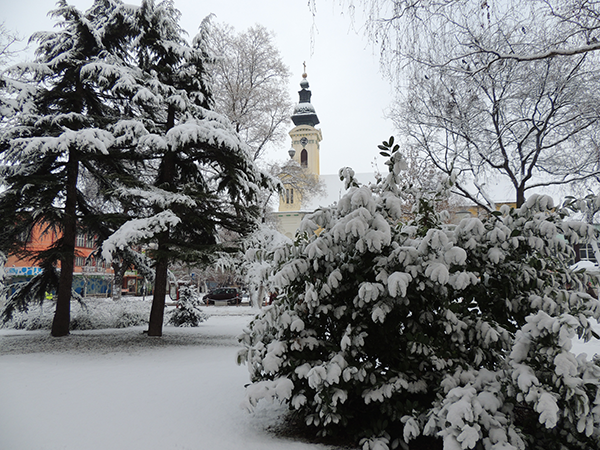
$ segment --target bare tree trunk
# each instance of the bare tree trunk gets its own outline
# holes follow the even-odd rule
[[[525,194],[524,190],[522,186],[518,186],[520,187],[517,187],[516,203],[516,207],[519,208],[525,203]]]
[[[76,157],[71,151],[67,167],[67,179],[65,209],[65,216],[63,222],[62,251],[61,266],[57,296],[56,308],[51,331],[51,335],[55,337],[65,336],[69,334],[70,317],[70,303],[71,299],[77,227],[76,206],[77,189],[78,167],[78,162]]]

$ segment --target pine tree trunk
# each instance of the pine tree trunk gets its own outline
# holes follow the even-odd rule
[[[122,288],[124,276],[125,269],[123,261],[119,259],[119,261],[114,260],[112,264],[114,275],[113,277],[112,296],[113,301],[120,301],[122,297]]]
[[[57,296],[56,308],[51,331],[51,335],[55,337],[65,336],[69,334],[70,316],[70,301],[71,301],[77,226],[76,206],[77,196],[78,161],[73,151],[71,151],[67,165],[67,184],[66,189],[65,212],[63,223],[62,251],[61,266]]]
[[[168,250],[169,231],[158,234],[158,245],[156,261],[156,266],[155,283],[152,306],[149,321],[148,336],[154,336],[158,337],[162,336],[162,329],[164,316],[165,298],[167,291],[168,271],[169,259]],[[176,174],[176,156],[174,152],[167,151],[163,157],[157,181],[157,185],[164,189],[172,185],[174,179]],[[174,127],[175,121],[175,110],[171,104],[168,108],[166,128],[167,131]]]
[[[159,237],[158,255],[156,263],[156,269],[155,282],[152,305],[149,322],[148,336],[162,337],[162,329],[164,317],[165,299],[167,294],[168,268],[168,257],[163,255],[161,250],[164,250],[164,244],[160,242],[160,238]]]

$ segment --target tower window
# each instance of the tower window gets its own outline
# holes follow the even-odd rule
[[[286,204],[290,204],[294,203],[294,199],[293,197],[294,195],[293,190],[291,187],[290,189],[286,189]]]
[[[304,168],[308,167],[308,153],[306,149],[303,149],[301,153],[301,166]]]

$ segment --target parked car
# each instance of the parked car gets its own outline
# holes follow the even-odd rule
[[[217,304],[238,305],[242,302],[242,294],[237,288],[233,287],[216,288],[208,294],[203,297],[203,300],[206,305],[213,305]]]

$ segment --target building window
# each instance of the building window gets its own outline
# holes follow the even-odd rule
[[[91,236],[87,234],[84,234],[78,233],[76,239],[76,247],[87,248],[94,248],[95,243],[95,239]]]
[[[292,188],[288,189],[286,189],[286,204],[290,204],[294,203],[294,197],[293,199],[294,193]]]
[[[86,258],[81,256],[76,256],[75,259],[75,266],[83,267],[86,263]]]
[[[589,261],[596,262],[596,259],[593,248],[591,244],[586,244],[588,245],[582,245],[579,249],[580,260]]]
[[[308,153],[306,149],[303,149],[301,153],[301,165],[303,168],[307,168],[308,166]]]

